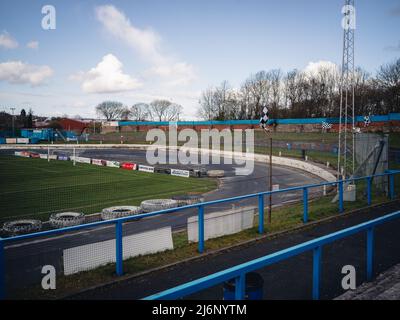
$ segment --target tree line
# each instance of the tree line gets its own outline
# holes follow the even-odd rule
[[[108,121],[119,120],[127,120],[144,121],[148,120],[157,121],[178,121],[183,109],[181,105],[172,102],[168,100],[161,100],[155,100],[148,104],[146,103],[137,103],[129,107],[120,102],[114,101],[105,101],[96,106],[96,111],[99,116],[104,118]]]
[[[14,127],[15,129],[24,128],[32,128],[33,126],[33,111],[30,109],[27,113],[25,109],[21,109],[19,116],[18,114],[14,115],[14,116],[6,112],[0,112],[0,130],[11,130],[12,128],[12,124],[14,121]]]
[[[249,76],[238,89],[232,88],[228,81],[224,81],[218,86],[210,87],[202,92],[199,102],[198,115],[203,120],[256,119],[260,117],[263,106],[268,107],[270,118],[299,118],[322,117],[338,117],[340,112],[340,91],[341,74],[338,68],[327,65],[322,65],[314,72],[294,70],[284,73],[279,69],[258,72]],[[400,112],[400,58],[395,61],[381,66],[377,73],[373,76],[361,68],[357,68],[354,75],[355,111],[356,115],[384,114]]]
[[[239,88],[233,88],[226,79],[220,85],[207,88],[201,93],[197,114],[199,118],[206,120],[228,120],[235,119],[239,120],[256,119],[260,118],[263,107],[268,107],[270,118],[301,118],[324,117],[338,117],[340,111],[341,89],[341,72],[334,64],[322,64],[313,71],[308,70],[302,71],[295,69],[285,73],[278,69],[263,71],[252,74],[243,82]],[[376,115],[400,112],[400,58],[392,62],[381,66],[374,76],[368,72],[359,67],[354,71],[354,90],[355,114],[360,115]],[[128,106],[116,101],[105,101],[96,106],[97,114],[108,121],[116,120],[155,121],[178,121],[182,113],[182,106],[167,100],[159,99],[148,103],[138,103]]]

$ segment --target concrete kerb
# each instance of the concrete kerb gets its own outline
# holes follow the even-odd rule
[[[112,148],[133,149],[145,151],[149,149],[157,149],[157,148],[166,150],[173,149],[192,152],[193,153],[197,152],[203,155],[215,155],[245,161],[253,161],[265,163],[269,160],[269,156],[260,154],[229,151],[223,151],[211,149],[193,148],[189,148],[180,146],[176,147],[168,147],[170,146],[163,147],[151,145],[135,144],[113,144],[91,145],[72,145],[54,144],[52,145],[0,145],[0,149],[32,149],[47,150],[48,147],[54,148],[71,149],[75,148],[80,149],[103,149]],[[336,181],[336,177],[328,170],[309,162],[299,160],[291,158],[272,156],[272,163],[276,165],[284,166],[302,170],[303,171],[310,173],[323,179],[328,182],[332,182]]]
[[[117,285],[122,282],[131,280],[158,271],[171,269],[180,264],[184,264],[193,261],[209,258],[216,255],[228,252],[234,249],[247,246],[263,240],[270,240],[293,233],[300,231],[307,230],[315,226],[328,222],[333,221],[359,213],[367,209],[382,207],[395,203],[400,203],[400,200],[394,200],[366,207],[357,209],[337,215],[310,222],[304,225],[301,225],[287,230],[261,235],[255,235],[255,238],[250,240],[244,241],[234,245],[216,250],[210,250],[201,254],[185,259],[162,266],[139,272],[135,274],[123,276],[117,279],[105,282],[104,283],[70,293],[57,298],[58,300],[69,299],[73,299],[73,297],[83,293],[114,285]]]

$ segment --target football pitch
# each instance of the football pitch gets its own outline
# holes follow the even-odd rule
[[[21,158],[12,156],[0,156],[0,218],[1,222],[18,218],[31,218],[46,221],[51,213],[67,211],[76,211],[88,214],[99,212],[104,208],[112,206],[131,205],[138,205],[145,199],[167,198],[176,195],[207,192],[216,188],[216,181],[206,178],[185,178],[166,175],[123,170],[118,168],[100,167],[94,165],[77,163],[74,167],[71,161],[49,161],[42,159]]]

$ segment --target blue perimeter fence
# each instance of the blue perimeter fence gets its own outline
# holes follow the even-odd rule
[[[0,238],[0,299],[5,299],[6,294],[5,285],[5,274],[4,251],[5,244],[18,241],[75,231],[110,224],[115,224],[116,244],[116,272],[117,276],[123,276],[123,223],[149,217],[177,212],[192,208],[198,208],[198,233],[199,237],[198,246],[198,252],[202,254],[205,250],[204,229],[204,208],[207,206],[253,198],[258,198],[258,233],[264,234],[264,197],[270,195],[281,193],[303,190],[303,222],[308,223],[308,199],[309,189],[326,186],[336,186],[338,191],[338,213],[344,213],[344,185],[348,183],[364,180],[367,182],[367,199],[368,205],[372,205],[372,182],[373,178],[387,176],[389,180],[389,199],[395,199],[395,175],[400,174],[400,170],[388,170],[386,173],[370,176],[360,177],[356,177],[344,180],[307,185],[283,189],[263,192],[189,205],[121,218],[84,224],[76,226],[22,235],[6,238]],[[308,243],[299,248],[295,247],[279,253],[277,256],[267,256],[265,261],[255,263],[255,265],[250,264],[249,269],[229,272],[229,278],[236,278],[237,285],[236,298],[243,298],[244,282],[244,274],[251,269],[254,270],[263,263],[269,264],[289,257],[307,250],[314,249],[314,282],[313,299],[319,298],[319,266],[321,250],[321,246],[331,239],[328,235],[327,238],[316,239],[313,245]],[[185,295],[194,288],[186,289],[167,296],[151,296],[154,298],[171,298]],[[211,281],[203,283],[195,288],[197,291],[202,285],[205,289]],[[350,234],[350,231],[346,231],[343,235],[335,235],[335,239]],[[230,279],[222,276],[212,280],[213,281],[218,281],[222,279]],[[373,234],[371,230],[369,237],[371,242]],[[368,274],[372,275],[372,271]],[[216,284],[219,282],[212,282]]]
[[[235,278],[235,300],[243,300],[245,297],[245,278],[246,274],[256,270],[282,261],[309,251],[313,251],[313,257],[312,296],[313,300],[318,300],[320,293],[321,263],[321,255],[323,246],[363,231],[367,231],[366,250],[366,255],[367,281],[371,281],[373,274],[374,240],[374,227],[400,218],[400,211],[398,211],[379,218],[312,240],[265,256],[239,265],[213,274],[184,284],[145,298],[145,300],[158,300],[177,299],[200,291],[222,283]]]

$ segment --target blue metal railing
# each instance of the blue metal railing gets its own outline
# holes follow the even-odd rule
[[[198,246],[198,252],[203,253],[205,249],[204,230],[204,208],[212,205],[243,200],[253,198],[258,198],[258,209],[259,213],[258,232],[264,234],[264,197],[269,195],[303,190],[303,222],[308,223],[308,189],[326,186],[337,186],[339,195],[338,213],[344,212],[343,193],[343,188],[344,184],[363,180],[367,181],[367,197],[369,206],[372,202],[371,184],[372,178],[387,176],[389,177],[389,195],[390,199],[395,199],[395,184],[394,175],[400,174],[400,170],[392,170],[385,173],[372,176],[359,177],[331,182],[326,182],[270,191],[261,192],[223,199],[205,202],[173,208],[111,220],[94,222],[71,227],[63,228],[16,236],[8,238],[0,238],[0,299],[5,297],[5,284],[4,247],[6,243],[48,236],[106,225],[114,224],[116,236],[116,275],[123,275],[123,258],[122,227],[123,223],[149,217],[167,214],[195,208],[198,210],[198,233],[199,237]]]
[[[178,299],[222,283],[235,278],[235,300],[242,300],[245,294],[245,285],[236,285],[242,283],[247,273],[269,266],[276,263],[309,251],[313,251],[313,273],[312,298],[317,301],[320,296],[321,258],[322,250],[323,246],[333,242],[350,236],[363,231],[367,231],[366,252],[366,257],[367,281],[372,280],[373,274],[374,240],[374,228],[379,225],[400,218],[400,211],[345,229],[330,234],[265,256],[207,276],[181,285],[147,297],[144,300],[174,299]]]

